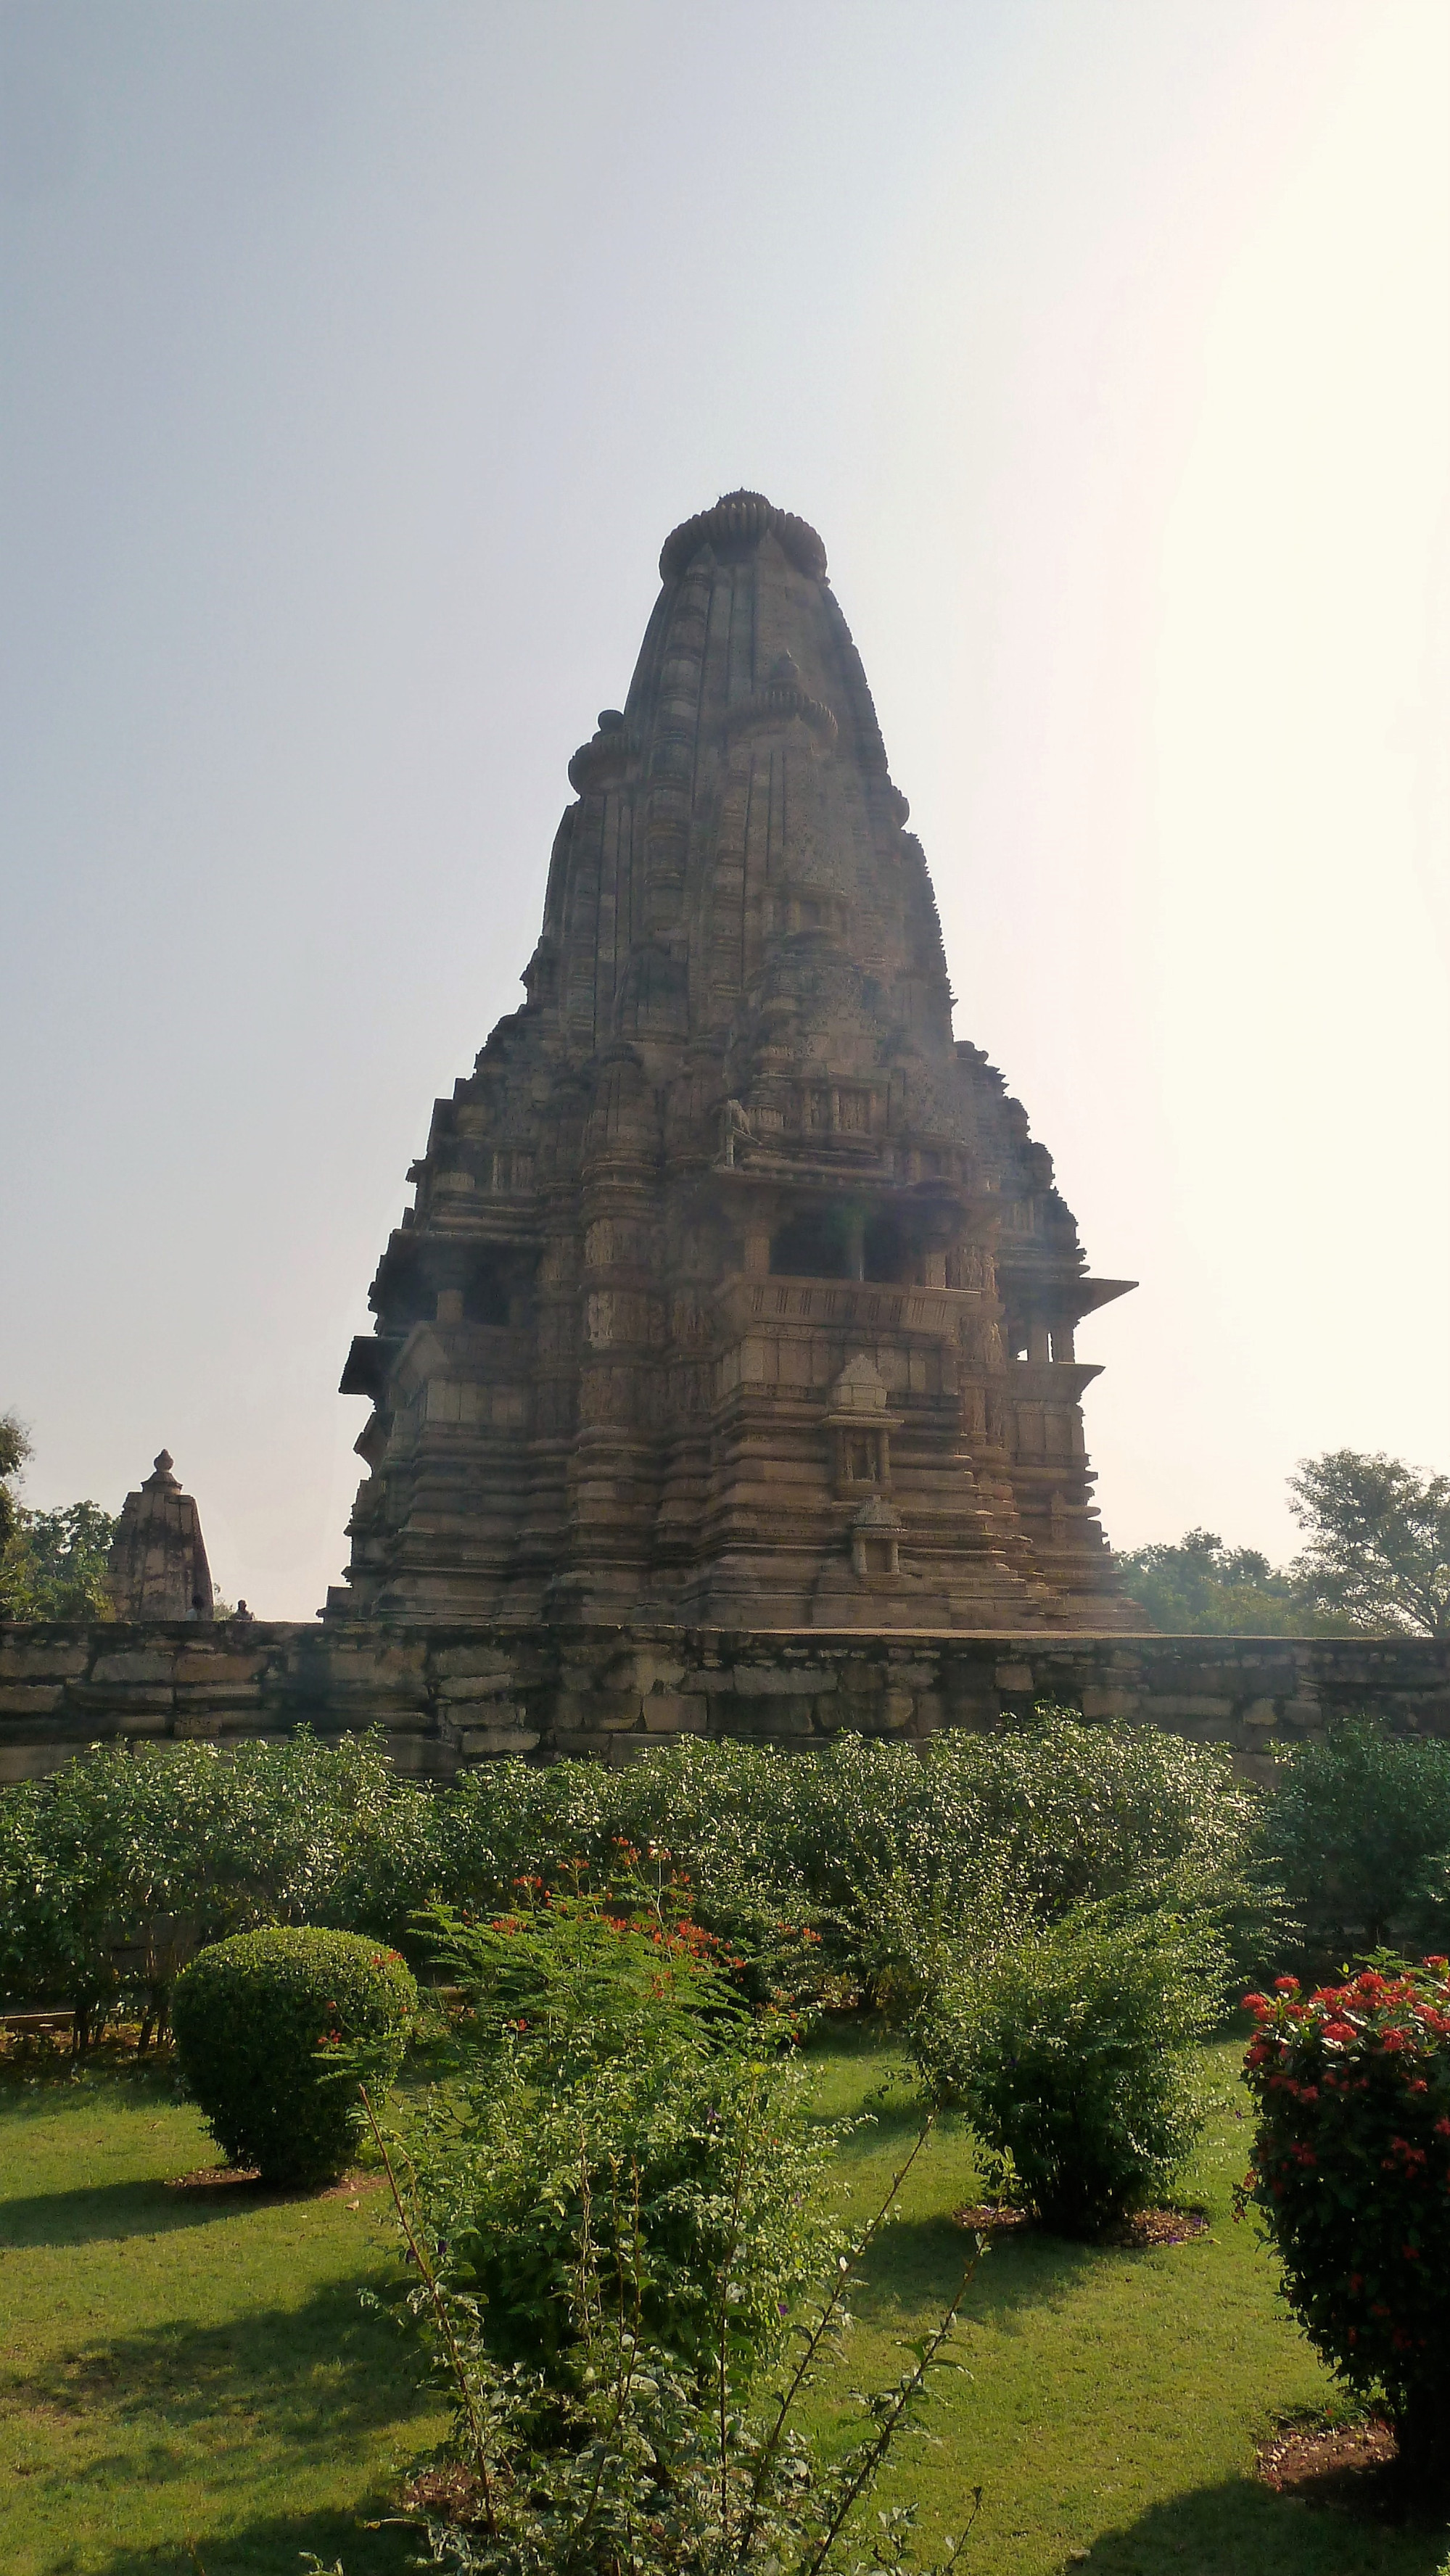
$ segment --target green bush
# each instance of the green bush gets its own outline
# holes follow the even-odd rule
[[[966,2277],[934,2332],[910,2346],[898,2381],[858,2401],[866,2416],[855,2439],[833,2403],[828,2433],[806,2434],[798,2420],[837,2354],[858,2255],[892,2213],[903,2176],[848,2246],[821,2205],[830,2134],[808,2120],[797,2077],[779,2046],[780,2018],[744,2009],[715,1942],[690,1919],[681,1890],[634,1882],[601,1897],[524,1887],[520,1908],[483,1925],[440,1918],[446,1963],[467,1991],[459,2070],[400,2153],[377,2126],[413,2279],[408,2302],[454,2412],[443,2488],[450,2520],[429,2520],[428,2563],[463,2576],[725,2576],[836,2576],[867,2566],[902,2576],[916,2561],[910,2504],[871,2511],[878,2481],[901,2437],[918,2431],[931,2377],[951,2337]]]
[[[0,1790],[0,1984],[13,2002],[72,2002],[90,2027],[128,2004],[159,2028],[173,1973],[200,1945],[268,1923],[310,1923],[370,1934],[414,1956],[413,1917],[434,1899],[479,1913],[508,1907],[523,1876],[565,1890],[582,1866],[598,1881],[632,1848],[643,1872],[688,1875],[695,1920],[726,1943],[742,1995],[797,2006],[854,1993],[907,2017],[959,1958],[1003,1945],[1025,1921],[1058,1914],[1076,1901],[1130,1891],[1180,1910],[1199,1905],[1239,1924],[1242,1969],[1257,1975],[1274,1949],[1246,1871],[1256,1800],[1233,1779],[1226,1755],[1147,1729],[1092,1728],[1068,1712],[1054,1711],[987,1736],[953,1729],[920,1748],[845,1736],[799,1760],[767,1747],[688,1741],[612,1772],[590,1762],[487,1764],[446,1788],[398,1778],[379,1733],[331,1747],[302,1731],[284,1744],[92,1748],[49,1781]]]
[[[48,1779],[0,1790],[0,1995],[15,2003],[66,2003],[75,2008],[84,2038],[122,2005],[137,2008],[151,2029],[164,2027],[173,1976],[200,1946],[260,1925],[309,1921],[397,1940],[413,1910],[433,1891],[438,1810],[427,1788],[395,1776],[379,1732],[328,1747],[304,1729],[283,1744],[249,1743],[224,1753],[204,1744],[93,1746]]]
[[[1168,2189],[1200,2132],[1203,2116],[1193,2052],[1221,2006],[1227,1962],[1202,1924],[1110,1901],[1079,1906],[988,1963],[948,1981],[912,2027],[911,2048],[936,2101],[962,2107],[996,2163],[1004,2189],[1034,2206],[1045,2224],[1065,2236],[1089,2236],[1111,2219],[1148,2203]]]
[[[641,1886],[604,1896],[564,1895],[482,1926],[439,1915],[441,1961],[473,2006],[459,2027],[453,2084],[435,2094],[415,2154],[430,2226],[450,2248],[450,2273],[484,2298],[484,2339],[498,2361],[531,2361],[556,2376],[571,2374],[579,2278],[591,2261],[628,2273],[637,2291],[641,2327],[686,2365],[699,2363],[714,2329],[710,2287],[725,2262],[731,2275],[729,2335],[741,2347],[774,2349],[784,2315],[819,2262],[824,2241],[818,2187],[832,2133],[806,2121],[800,2072],[780,2046],[784,2028],[743,2008],[715,1942],[678,1908]]]
[[[371,2086],[383,2091],[397,2074],[417,2000],[415,1981],[396,1954],[361,1936],[308,1928],[285,1928],[234,1936],[203,1951],[178,1978],[173,1995],[173,2023],[182,2073],[230,2163],[255,2166],[269,2183],[312,2183],[334,2178],[345,2169],[355,2146],[360,2115],[355,2076],[364,2071]],[[331,2049],[345,2055],[351,2078],[326,2061]]]
[[[1386,1956],[1344,1986],[1305,1993],[1293,1977],[1278,1979],[1274,1997],[1246,1996],[1259,2027],[1246,2057],[1247,2080],[1258,2101],[1259,2124],[1241,2201],[1256,2203],[1281,2259],[1288,2302],[1332,2369],[1359,2394],[1383,2400],[1396,2423],[1402,2460],[1416,2483],[1430,2489],[1450,2486],[1450,2445],[1444,2396],[1450,2383],[1450,1972],[1439,1954],[1417,1967]]]
[[[1300,1747],[1280,1765],[1279,1781],[1263,1808],[1258,1847],[1264,1865],[1279,1881],[1302,1930],[1305,1955],[1316,1973],[1336,1972],[1348,1957],[1390,1943],[1424,1949],[1450,1944],[1450,1744],[1433,1740],[1393,1737],[1378,1723],[1362,1717],[1332,1726],[1325,1741]]]

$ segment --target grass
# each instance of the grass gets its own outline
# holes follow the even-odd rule
[[[392,2247],[379,2195],[258,2202],[249,2194],[168,2192],[165,2179],[217,2161],[197,2113],[177,2103],[165,2078],[106,2072],[71,2083],[5,2084],[0,2099],[0,2564],[5,2576],[255,2576],[294,2576],[309,2548],[328,2564],[344,2552],[349,2576],[395,2576],[410,2555],[405,2534],[358,2529],[359,2520],[385,2513],[402,2464],[442,2433],[442,2416],[417,2394],[413,2365],[392,2324],[362,2308],[360,2288],[385,2276]]]
[[[407,2349],[358,2294],[389,2271],[392,2241],[382,2194],[269,2202],[168,2192],[165,2180],[214,2159],[202,2126],[161,2076],[99,2071],[80,2081],[0,2085],[0,2571],[18,2576],[296,2576],[305,2549],[357,2576],[401,2576],[413,2549],[406,2533],[377,2527],[404,2464],[438,2438],[442,2417],[417,2391]],[[967,2297],[960,2375],[944,2375],[933,2422],[939,2445],[906,2452],[889,2493],[918,2500],[926,2544],[960,2528],[971,2489],[981,2483],[984,2503],[960,2576],[1319,2576],[1436,2576],[1450,2546],[1446,2534],[1373,2528],[1268,2492],[1253,2480],[1254,2443],[1280,2411],[1324,2405],[1330,2385],[1274,2295],[1272,2267],[1249,2226],[1232,2226],[1229,2193],[1247,2158],[1231,2048],[1218,2052],[1223,2101],[1186,2191],[1211,2213],[1208,2233],[1174,2248],[1127,2254],[1025,2236],[995,2246]],[[820,2398],[823,2427],[845,2425],[851,2388],[895,2377],[900,2342],[933,2322],[958,2283],[965,2247],[950,2213],[978,2191],[968,2136],[947,2120],[913,2173],[901,2212],[868,2257],[846,2368]],[[868,2030],[836,2030],[815,2055],[817,2108],[833,2117],[876,2095],[877,2122],[843,2150],[840,2182],[863,2217],[916,2130],[919,2114],[889,2050]]]
[[[1208,2211],[1208,2232],[1169,2248],[1130,2252],[1075,2246],[1035,2233],[1002,2239],[989,2250],[966,2297],[958,2356],[965,2369],[939,2380],[931,2447],[909,2446],[883,2488],[882,2502],[916,2500],[927,2554],[961,2528],[972,2488],[982,2486],[982,2506],[960,2576],[1049,2576],[1080,2567],[1097,2576],[1438,2576],[1450,2547],[1450,2534],[1373,2528],[1265,2489],[1254,2477],[1255,2445],[1280,2413],[1325,2406],[1333,2385],[1275,2294],[1273,2267],[1250,2222],[1233,2224],[1230,2195],[1248,2160],[1244,2097],[1236,2077],[1241,2041],[1211,2051],[1219,2105],[1180,2196]],[[906,2185],[900,2213],[866,2257],[847,2365],[821,2416],[845,2422],[850,2389],[891,2381],[904,2364],[898,2345],[939,2319],[961,2278],[965,2243],[950,2213],[981,2194],[963,2123],[945,2119]],[[854,2210],[870,2211],[920,2125],[920,2110],[890,2053],[865,2031],[822,2061],[816,2099],[822,2112],[841,2115],[877,2089],[877,2128],[858,2132],[845,2153]]]

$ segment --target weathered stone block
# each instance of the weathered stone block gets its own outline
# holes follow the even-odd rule
[[[264,1693],[259,1679],[249,1682],[230,1682],[197,1683],[178,1688],[174,1696],[178,1710],[238,1710],[261,1705]]]
[[[1111,1721],[1130,1717],[1138,1713],[1142,1704],[1140,1695],[1125,1689],[1089,1685],[1084,1687],[1082,1695],[1082,1713],[1085,1721]]]
[[[93,1683],[67,1685],[65,1706],[89,1717],[96,1735],[127,1729],[131,1716],[152,1712],[170,1714],[175,1696],[168,1687],[118,1683],[103,1687]]]
[[[437,1696],[445,1704],[455,1700],[473,1701],[510,1691],[515,1678],[511,1667],[473,1671],[464,1670],[442,1677],[437,1684]]]
[[[458,1750],[461,1757],[469,1760],[510,1755],[523,1756],[537,1747],[540,1741],[539,1732],[521,1726],[500,1725],[466,1729],[459,1734]]]
[[[741,1697],[765,1697],[816,1696],[838,1688],[836,1673],[821,1666],[775,1665],[737,1665],[727,1680],[729,1689]]]
[[[706,1725],[706,1710],[699,1698],[657,1690],[645,1696],[641,1705],[646,1730],[653,1734],[686,1732],[703,1733]]]
[[[170,1648],[143,1648],[98,1655],[91,1670],[90,1681],[93,1687],[171,1682],[176,1658]]]
[[[90,1648],[85,1642],[66,1643],[28,1639],[12,1635],[0,1635],[0,1678],[7,1680],[76,1678],[85,1673],[90,1659]]]
[[[450,1702],[440,1709],[439,1716],[443,1732],[451,1734],[465,1729],[517,1727],[527,1724],[525,1712],[521,1705],[511,1699],[488,1699]]]
[[[368,1649],[327,1643],[299,1658],[289,1670],[288,1679],[302,1686],[342,1694],[353,1692],[394,1692],[421,1688],[426,1664],[426,1647],[421,1639],[414,1645],[392,1643]]]
[[[251,1683],[264,1671],[269,1659],[265,1652],[247,1654],[184,1649],[176,1660],[174,1678],[178,1686],[194,1684],[217,1684],[234,1685]]]
[[[709,1703],[712,1729],[737,1736],[808,1737],[814,1733],[813,1704],[794,1699],[722,1696],[718,1700],[712,1697]]]
[[[61,1681],[46,1682],[0,1682],[0,1713],[9,1716],[44,1716],[56,1707],[62,1698],[63,1686]]]
[[[1016,1661],[1002,1661],[997,1664],[995,1670],[995,1682],[999,1690],[1018,1693],[1032,1691],[1035,1685],[1032,1668],[1028,1663]]]
[[[505,1686],[512,1673],[514,1659],[495,1648],[482,1643],[460,1645],[437,1650],[432,1657],[432,1670],[440,1682],[459,1675],[476,1676],[497,1673]]]
[[[1317,1699],[1295,1699],[1286,1703],[1283,1709],[1281,1722],[1285,1729],[1298,1733],[1309,1732],[1323,1727],[1326,1713]]]
[[[1228,1695],[1196,1695],[1154,1691],[1131,1713],[1145,1716],[1150,1723],[1167,1725],[1175,1721],[1205,1718],[1226,1721],[1233,1716],[1235,1703]]]
[[[659,1687],[673,1690],[681,1680],[685,1668],[680,1660],[654,1649],[638,1649],[625,1656],[612,1659],[602,1678],[605,1686],[613,1690],[628,1690],[644,1695]]]

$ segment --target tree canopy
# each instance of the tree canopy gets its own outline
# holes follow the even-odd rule
[[[1165,1632],[1219,1635],[1296,1635],[1342,1630],[1348,1623],[1313,1611],[1288,1573],[1275,1569],[1265,1555],[1248,1547],[1227,1547],[1219,1533],[1195,1527],[1176,1543],[1156,1543],[1120,1555],[1117,1560],[1125,1591],[1142,1606],[1153,1626]]]
[[[1427,1474],[1389,1456],[1340,1450],[1302,1461],[1289,1482],[1290,1508],[1308,1543],[1287,1568],[1277,1568],[1257,1549],[1226,1546],[1218,1532],[1191,1528],[1178,1543],[1157,1543],[1124,1553],[1117,1560],[1125,1591],[1141,1605],[1154,1626],[1166,1632],[1240,1635],[1393,1634],[1450,1635],[1450,1476]]]
[[[1303,1599],[1322,1611],[1340,1616],[1354,1630],[1450,1637],[1450,1475],[1425,1473],[1386,1455],[1339,1450],[1302,1462],[1290,1482],[1291,1510],[1309,1541],[1290,1571]]]
[[[28,1431],[12,1411],[0,1416],[0,1616],[17,1621],[50,1620],[92,1620],[115,1616],[106,1580],[108,1555],[116,1527],[116,1519],[90,1500],[46,1512],[31,1510],[19,1501],[16,1488],[33,1450]]]

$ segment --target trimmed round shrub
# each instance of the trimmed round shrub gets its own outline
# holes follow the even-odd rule
[[[1170,2186],[1203,2128],[1203,2103],[1195,2049],[1220,2007],[1226,1963],[1211,1931],[1165,1913],[1135,1914],[1117,1902],[1079,1906],[988,1963],[949,1981],[913,2027],[912,2048],[935,2100],[964,2109],[1010,2195],[1034,2206],[1045,2225],[1066,2237],[1089,2237],[1110,2220],[1149,2204]]]
[[[1305,1992],[1294,1977],[1280,1978],[1272,1998],[1252,1993],[1244,2001],[1259,2025],[1246,2058],[1246,2077],[1258,2104],[1258,2130],[1240,2204],[1256,2204],[1279,2255],[1289,2304],[1331,2368],[1358,2394],[1382,2400],[1396,2427],[1402,2464],[1415,2485],[1442,2491],[1450,2484],[1450,1999],[1450,1962],[1438,1955],[1416,1966],[1386,1958],[1344,1984]]]
[[[175,1983],[171,2017],[182,2074],[230,2163],[256,2167],[269,2183],[303,2184],[334,2179],[345,2169],[355,2148],[361,2114],[356,2085],[360,2074],[383,2090],[397,2076],[417,1998],[415,1982],[397,1954],[364,1936],[316,1928],[283,1928],[234,1936],[202,1951]]]

